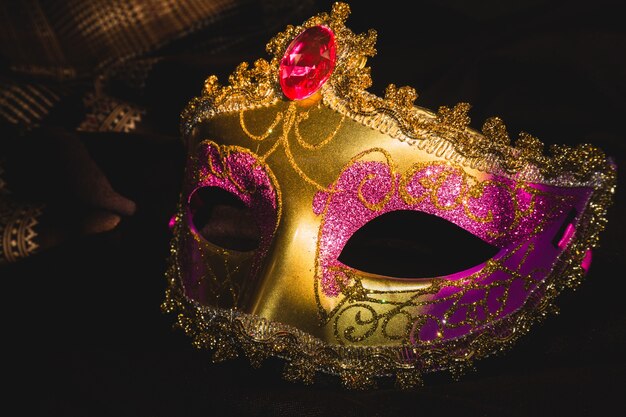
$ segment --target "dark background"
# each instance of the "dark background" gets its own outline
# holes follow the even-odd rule
[[[170,235],[166,224],[176,205],[184,160],[182,145],[177,139],[178,113],[187,100],[197,94],[207,74],[218,73],[222,81],[238,62],[266,56],[264,45],[279,28],[330,8],[331,1],[308,2],[301,17],[288,21],[286,15],[257,16],[253,7],[243,8],[227,21],[188,37],[190,42],[221,33],[242,37],[239,42],[209,55],[182,53],[176,43],[157,51],[168,58],[154,68],[138,101],[150,109],[142,125],[132,133],[81,133],[79,137],[116,191],[137,203],[137,210],[110,232],[69,238],[63,243],[16,264],[0,267],[4,312],[5,378],[24,415],[61,416],[104,416],[339,415],[343,416],[438,415],[489,416],[569,416],[624,415],[626,328],[625,295],[626,247],[623,237],[626,229],[624,189],[618,185],[607,228],[603,233],[588,276],[576,291],[565,291],[557,301],[561,314],[548,317],[505,354],[478,361],[476,370],[455,381],[446,373],[426,376],[426,387],[402,392],[383,382],[381,390],[347,392],[331,377],[312,387],[282,381],[280,360],[269,360],[259,369],[252,369],[244,358],[212,365],[210,352],[195,350],[180,330],[172,330],[173,317],[160,313],[165,287],[164,269]],[[375,83],[371,90],[380,95],[387,84],[412,85],[420,95],[416,104],[433,109],[463,101],[471,103],[472,127],[479,128],[487,117],[499,115],[506,122],[512,137],[525,130],[548,144],[592,143],[614,157],[619,167],[626,167],[626,148],[623,131],[626,93],[626,34],[619,2],[473,1],[351,2],[352,14],[347,23],[356,33],[372,28],[379,32],[378,55],[369,61]],[[70,99],[50,119],[48,125],[72,131],[72,122],[62,123],[81,111]],[[24,144],[47,129],[44,125],[20,139]]]

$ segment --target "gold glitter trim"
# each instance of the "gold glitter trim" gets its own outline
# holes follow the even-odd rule
[[[365,91],[372,85],[369,67],[365,66],[367,59],[375,55],[376,32],[371,30],[363,34],[355,34],[343,24],[351,11],[347,3],[334,3],[331,14],[322,13],[309,19],[300,26],[289,26],[267,43],[266,50],[273,55],[270,60],[258,59],[251,68],[246,62],[240,64],[230,76],[228,85],[222,86],[214,75],[208,77],[201,96],[192,99],[181,114],[181,133],[186,138],[196,125],[221,113],[240,112],[242,128],[252,140],[261,140],[270,135],[280,117],[261,135],[251,134],[243,120],[243,111],[270,106],[285,99],[278,82],[280,60],[291,41],[306,29],[318,25],[325,25],[334,32],[337,45],[337,63],[329,80],[321,89],[322,103],[346,117],[394,138],[411,144],[424,151],[466,167],[530,182],[540,182],[551,185],[590,186],[601,184],[607,172],[604,153],[590,144],[582,144],[574,147],[552,146],[548,155],[543,152],[544,145],[530,134],[522,132],[512,145],[503,121],[495,116],[483,124],[482,134],[470,128],[469,103],[459,103],[453,107],[441,106],[437,113],[414,105],[417,94],[412,87],[400,87],[390,84],[386,89],[384,99]],[[294,124],[294,120],[286,120],[287,114],[282,116],[286,127]]]
[[[236,182],[233,177],[229,167],[226,165],[225,161],[231,153],[237,153],[246,154],[256,161],[255,166],[261,167],[263,171],[268,177],[276,194],[276,225],[274,231],[275,233],[282,216],[282,196],[280,187],[275,175],[271,169],[258,155],[246,148],[238,146],[231,146],[221,145],[209,139],[205,139],[197,145],[198,149],[202,147],[211,147],[215,148],[218,154],[221,165],[221,173],[215,169],[212,158],[208,158],[208,167],[211,174],[219,178],[227,178],[242,192],[248,194],[254,193],[257,189],[246,189]],[[198,178],[197,181],[201,182],[204,178]]]
[[[243,295],[241,289],[242,285],[239,281],[249,275],[238,273],[243,270],[253,273],[258,264],[259,256],[250,250],[245,252],[223,248],[211,243],[194,230],[184,230],[185,236],[191,236],[199,246],[203,248],[202,254],[204,265],[208,272],[200,276],[196,283],[198,285],[206,285],[206,290],[213,298],[213,302],[217,305],[226,307],[237,306]],[[207,138],[197,145],[198,150],[213,148],[216,152],[217,160],[210,156],[205,161],[209,173],[202,175],[199,169],[195,183],[203,184],[210,176],[229,181],[243,194],[253,194],[258,191],[254,185],[247,188],[237,182],[234,177],[230,167],[226,162],[230,155],[235,153],[248,155],[256,161],[253,168],[260,167],[267,176],[275,193],[276,220],[272,234],[279,226],[283,211],[282,206],[282,196],[278,182],[270,167],[259,159],[258,155],[243,147],[221,145]],[[181,204],[176,217],[177,222],[188,221]],[[202,152],[198,152],[201,156],[194,156],[196,164],[202,156]],[[219,169],[216,169],[215,162],[219,163]]]
[[[255,141],[263,141],[273,136],[275,136],[275,142],[271,147],[260,159],[264,162],[281,144],[291,166],[303,180],[312,185],[317,189],[323,191],[328,191],[327,188],[321,185],[315,181],[301,169],[294,157],[291,148],[289,140],[289,135],[293,132],[299,145],[308,150],[316,150],[331,142],[343,125],[344,117],[341,118],[338,124],[330,134],[318,144],[310,144],[302,137],[299,128],[299,124],[308,118],[309,110],[302,111],[298,112],[298,107],[295,102],[291,102],[285,111],[277,113],[273,121],[263,134],[257,135],[250,132],[245,122],[245,110],[239,110],[239,117],[240,127],[246,136]],[[278,135],[272,135],[275,131],[279,131],[283,133]],[[282,129],[277,129],[280,124],[282,120]]]
[[[535,324],[557,310],[553,303],[564,288],[576,288],[585,276],[581,264],[586,252],[598,244],[599,233],[606,227],[606,214],[615,189],[616,171],[614,166],[603,187],[593,192],[588,205],[579,222],[582,234],[566,248],[553,267],[553,272],[542,281],[519,310],[492,324],[489,329],[479,335],[473,334],[453,340],[426,342],[418,345],[384,346],[349,346],[328,344],[294,327],[237,311],[201,305],[185,296],[183,292],[181,269],[177,258],[182,225],[179,215],[171,244],[169,266],[166,274],[168,286],[162,308],[165,313],[176,314],[176,325],[190,337],[196,347],[213,349],[213,361],[218,362],[244,354],[254,366],[260,366],[263,360],[271,356],[286,359],[284,377],[290,381],[313,384],[317,371],[339,376],[344,386],[351,389],[367,389],[376,387],[377,377],[395,376],[396,386],[406,389],[421,385],[423,374],[447,369],[456,378],[475,365],[476,361],[507,350]]]
[[[484,267],[465,279],[470,283],[450,296],[432,301],[432,297],[445,287],[456,286],[454,281],[438,278],[425,288],[408,290],[382,291],[367,289],[357,271],[347,267],[329,267],[342,299],[328,312],[321,303],[319,282],[322,278],[320,259],[320,243],[330,201],[327,200],[321,214],[322,218],[316,245],[316,265],[314,287],[318,312],[323,323],[333,322],[334,334],[338,343],[356,343],[369,339],[379,328],[386,340],[396,340],[408,345],[411,328],[420,327],[429,319],[437,321],[440,338],[443,326],[461,306],[468,309],[467,317],[471,316],[469,309],[483,308],[486,314],[482,322],[468,318],[455,324],[447,323],[447,327],[457,327],[468,324],[474,326],[488,324],[497,319],[506,303],[501,302],[501,309],[491,313],[486,307],[487,299],[493,287],[501,287],[505,292],[499,297],[506,301],[511,281],[518,279],[524,280],[527,286],[538,283],[531,278],[534,271],[522,276],[520,271],[531,248],[525,246],[529,236],[504,258],[488,261]],[[428,199],[438,210],[451,210],[462,206],[467,216],[478,223],[487,223],[493,220],[492,211],[484,218],[477,217],[470,209],[467,199],[481,196],[486,186],[493,185],[504,190],[511,195],[515,214],[513,220],[506,229],[498,232],[488,232],[492,238],[503,236],[515,228],[523,218],[533,213],[537,196],[547,194],[518,182],[513,189],[508,184],[492,180],[481,181],[445,162],[414,163],[399,180],[399,195],[409,204],[415,204],[417,199],[407,191],[408,183],[419,170],[434,171],[439,167],[449,168],[433,178],[422,179],[421,184],[425,190],[419,200]],[[344,172],[365,155],[379,152],[384,155],[390,172],[391,187],[380,203],[372,204],[363,197],[361,191],[364,182],[371,179],[371,175],[366,176],[359,185],[358,198],[364,206],[373,211],[381,211],[394,194],[396,175],[392,158],[383,149],[375,148],[361,153],[343,168]],[[461,181],[458,198],[450,206],[442,205],[438,200],[439,191],[451,173],[459,174]],[[443,317],[444,324],[439,318],[428,316],[418,312],[419,307],[441,303],[452,299],[456,301]],[[406,332],[393,335],[388,333],[387,326],[391,320],[396,320],[402,316],[407,318]],[[459,305],[455,303],[469,292],[477,289],[484,290],[484,298],[475,302]],[[504,265],[509,258],[521,250],[527,251],[515,271]],[[522,210],[514,192],[518,188],[524,189],[531,197],[526,208]],[[489,276],[498,270],[510,277],[505,280],[497,280],[487,285],[480,284],[481,279]],[[553,219],[559,207],[551,207],[552,213],[546,215],[539,224],[534,227],[533,235],[541,231],[545,223]],[[349,325],[340,331],[340,319],[352,313],[352,318],[344,321]],[[400,300],[392,295],[403,293],[407,296]],[[359,336],[354,336],[358,326],[364,329]],[[568,198],[553,196],[564,200]],[[336,188],[334,183],[330,188]]]
[[[264,140],[270,137],[282,119],[283,129],[276,134],[281,136],[262,158],[266,158],[281,144],[287,144],[287,136],[302,119],[297,114],[294,103],[261,134],[256,134],[245,124],[244,111],[272,106],[285,99],[278,83],[279,62],[291,41],[306,29],[323,24],[334,32],[337,45],[337,61],[334,72],[321,90],[321,102],[342,116],[367,126],[394,139],[406,142],[432,155],[446,159],[454,164],[514,179],[521,182],[535,182],[555,186],[588,186],[594,189],[586,208],[578,222],[578,235],[560,255],[548,276],[540,282],[520,309],[490,324],[484,331],[445,341],[437,340],[412,345],[403,340],[401,346],[355,346],[326,343],[294,327],[237,311],[201,305],[184,295],[178,250],[182,236],[180,215],[175,227],[167,276],[168,287],[162,307],[164,312],[176,314],[176,323],[192,340],[196,347],[214,349],[213,359],[218,362],[244,353],[255,367],[271,356],[286,359],[284,378],[308,384],[314,382],[317,372],[339,375],[345,387],[359,389],[375,387],[377,377],[394,376],[397,386],[404,388],[420,385],[424,374],[446,369],[458,376],[478,360],[508,349],[536,323],[555,310],[553,302],[562,290],[578,286],[585,274],[580,264],[588,250],[597,246],[600,233],[606,226],[606,213],[615,190],[616,168],[599,149],[587,144],[571,147],[554,145],[545,155],[543,143],[523,131],[512,145],[504,124],[499,118],[487,119],[480,133],[470,128],[469,103],[460,103],[451,108],[442,105],[436,113],[413,105],[417,95],[413,88],[389,85],[383,99],[366,91],[371,85],[370,69],[366,65],[367,58],[375,55],[376,32],[371,30],[364,34],[355,34],[343,25],[349,14],[348,4],[335,3],[330,14],[322,13],[309,19],[300,26],[289,26],[267,44],[267,50],[273,57],[268,61],[260,58],[251,66],[247,63],[240,64],[229,78],[228,85],[221,86],[214,75],[207,78],[202,95],[192,99],[181,115],[181,136],[186,139],[197,125],[219,114],[239,112],[242,130],[253,140]],[[354,297],[370,296],[362,292],[357,279],[349,277],[355,284],[350,289]],[[286,155],[301,177],[309,178],[298,168],[286,145]],[[335,335],[359,338],[354,333],[337,331]],[[363,324],[373,323],[374,318],[360,317]],[[320,309],[320,315],[329,319],[333,316]],[[329,188],[313,183],[320,190],[331,192]],[[510,272],[517,277],[522,277],[515,271]],[[398,335],[388,335],[391,340]]]

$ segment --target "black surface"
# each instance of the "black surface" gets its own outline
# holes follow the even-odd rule
[[[112,232],[75,241],[1,270],[5,329],[2,343],[10,348],[4,359],[9,371],[5,377],[19,401],[20,415],[63,416],[153,416],[294,415],[389,416],[393,415],[510,416],[625,416],[624,395],[626,371],[626,315],[624,308],[626,205],[621,168],[616,198],[589,274],[577,291],[566,291],[557,301],[562,313],[538,325],[507,354],[478,361],[476,370],[455,383],[447,374],[428,376],[425,387],[407,393],[388,387],[375,391],[347,392],[333,381],[311,387],[282,381],[280,360],[270,360],[260,369],[252,369],[244,359],[211,365],[209,352],[195,350],[187,337],[171,328],[174,319],[159,312],[165,289],[164,271],[169,239],[168,220],[175,207],[184,157],[179,141],[138,134],[83,135],[88,148],[117,191],[136,201],[138,209]],[[626,166],[624,123],[626,83],[626,35],[618,3],[602,1],[587,3],[532,1],[524,4],[495,2],[415,2],[417,11],[406,10],[408,2],[378,2],[375,6],[356,1],[347,25],[359,32],[371,27],[379,30],[378,55],[371,61],[375,92],[380,94],[386,84],[413,85],[420,94],[417,103],[431,108],[463,101],[472,102],[472,125],[478,128],[487,117],[497,115],[506,121],[513,136],[524,129],[548,143],[593,143],[614,157],[619,167]],[[173,83],[189,70],[173,65],[153,77]],[[242,60],[237,50],[226,50],[220,59],[219,71]],[[250,41],[245,50],[264,57],[263,46],[267,38]],[[196,87],[169,92],[176,103],[198,92]],[[176,132],[176,117],[164,121],[167,132]]]

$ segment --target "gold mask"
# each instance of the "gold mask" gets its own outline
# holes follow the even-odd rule
[[[173,234],[165,311],[178,313],[178,323],[198,346],[215,349],[214,360],[228,359],[244,351],[255,366],[270,355],[286,359],[285,377],[311,384],[317,371],[339,375],[346,387],[372,387],[377,377],[393,375],[403,388],[417,384],[424,373],[445,369],[459,372],[478,359],[508,347],[549,311],[552,302],[562,289],[578,285],[591,261],[591,248],[596,244],[615,185],[615,166],[601,151],[589,145],[554,147],[548,157],[538,139],[523,133],[512,146],[500,118],[488,119],[480,133],[470,128],[467,103],[433,112],[414,105],[415,90],[390,84],[383,99],[366,91],[371,82],[366,60],[375,54],[375,31],[356,35],[343,25],[350,10],[346,4],[336,2],[330,14],[322,13],[279,34],[266,45],[273,59],[240,64],[223,87],[213,75],[207,79],[202,96],[193,99],[182,114],[182,133],[189,152],[179,211],[172,221]],[[421,213],[459,228],[495,249],[483,262],[457,270],[409,277],[386,276],[349,265],[342,256],[354,236],[379,219],[397,214]],[[211,219],[231,216],[221,226]],[[239,236],[228,232],[229,226],[239,230]],[[409,263],[423,263],[424,259],[409,259]]]

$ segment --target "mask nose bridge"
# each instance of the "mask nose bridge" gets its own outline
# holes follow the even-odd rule
[[[295,192],[283,197],[282,213],[272,241],[266,253],[263,257],[259,271],[254,278],[254,288],[239,306],[241,311],[263,317],[268,320],[289,324],[313,335],[320,335],[320,329],[317,305],[314,292],[315,264],[320,219],[314,213],[312,207],[312,196],[305,192],[299,193]]]

